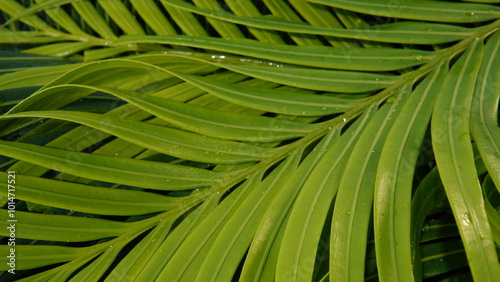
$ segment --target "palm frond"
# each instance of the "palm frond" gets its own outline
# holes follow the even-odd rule
[[[25,281],[339,281],[357,280],[414,281],[449,278],[494,281],[499,276],[500,206],[500,130],[498,126],[500,19],[499,1],[410,1],[264,0],[260,1],[162,0],[54,0],[26,1],[0,0],[0,42],[1,46],[0,107],[0,184],[9,188],[9,174],[16,173],[14,196],[2,188],[2,254],[10,253],[9,209],[14,200],[16,225],[15,242],[16,262],[13,276],[7,255],[1,255],[1,279]]]

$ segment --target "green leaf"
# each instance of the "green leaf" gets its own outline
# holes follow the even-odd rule
[[[368,13],[374,15],[395,18],[401,18],[417,20],[458,23],[483,22],[500,18],[500,8],[492,5],[461,3],[438,1],[418,0],[420,1],[394,1],[390,2],[378,0],[357,0],[353,1],[341,0],[306,0],[314,3],[323,4],[335,7],[362,13]]]
[[[286,20],[294,22],[304,22],[300,17],[286,2],[278,0],[279,1],[274,1],[264,0],[265,5],[267,6],[272,14],[280,18],[286,19]],[[309,35],[301,34],[289,34],[293,41],[299,45],[322,45],[318,37]]]
[[[226,174],[204,170],[162,163],[138,160],[132,160],[126,158],[103,156],[57,149],[34,145],[0,140],[0,153],[6,156],[16,158],[59,171],[83,177],[87,177],[104,181],[161,190],[181,190],[205,187],[220,183]]]
[[[340,138],[332,147],[327,149],[322,158],[308,177],[301,190],[290,212],[290,217],[287,224],[279,254],[276,270],[276,280],[284,281],[310,280],[313,273],[313,260],[320,237],[325,219],[330,209],[330,205],[338,190],[339,178],[343,173],[346,163],[361,132],[373,116],[373,108],[358,120],[353,128],[349,128],[349,133]]]
[[[32,48],[24,51],[26,53],[36,54],[41,55],[59,57],[68,57],[83,50],[87,49],[96,45],[96,44],[92,43],[82,42],[72,42],[70,43],[59,43]]]
[[[226,1],[226,5],[237,15],[247,17],[260,17],[262,14],[259,7],[253,3],[246,1],[244,2]],[[279,44],[284,42],[283,38],[278,35],[276,31],[268,30],[262,30],[258,28],[248,27],[250,33],[256,38],[260,41],[265,42],[276,44]],[[223,10],[219,12],[225,12]]]
[[[500,190],[500,155],[500,129],[498,126],[498,105],[500,97],[500,83],[497,81],[500,76],[500,69],[494,66],[500,64],[500,58],[498,55],[500,47],[500,33],[496,33],[488,42],[485,47],[485,53],[479,74],[472,102],[470,128],[475,143],[496,186]]]
[[[422,267],[426,275],[422,278],[428,278],[454,270],[462,266],[467,266],[467,260],[464,255],[464,251],[463,246],[459,240],[450,241],[440,244],[422,245]]]
[[[288,213],[303,185],[306,180],[306,176],[310,174],[313,169],[323,157],[325,152],[338,140],[339,131],[342,124],[328,134],[297,168],[294,173],[282,187],[269,206],[260,223],[248,252],[245,264],[242,271],[242,280],[260,281],[268,279],[274,279],[274,268],[276,263],[278,251],[282,241],[282,236],[285,229]],[[269,274],[266,273],[266,267],[268,270]]]
[[[15,1],[11,0],[2,0],[0,3],[0,7],[2,11],[10,15],[12,18],[5,23],[4,22],[2,27],[6,25],[15,20],[17,20],[23,17],[22,21],[34,27],[39,30],[53,32],[56,34],[60,33],[58,31],[52,28],[45,22],[41,19],[30,12],[31,8],[26,10],[22,5]],[[37,6],[37,4],[34,5]]]
[[[95,86],[105,85],[108,87],[113,87],[117,86],[121,83],[121,79],[138,79],[134,84],[144,85],[145,77],[153,75],[155,80],[162,80],[171,76],[168,72],[160,67],[143,62],[126,60],[111,60],[104,62],[95,62],[85,64],[66,73],[50,83],[46,85],[34,95],[20,103],[11,111],[14,112],[25,110],[37,110],[52,109],[60,107],[86,96],[93,92],[86,89],[75,89],[72,91],[66,91],[64,96],[60,99],[40,101],[47,96],[55,94],[52,92],[61,91],[57,88],[51,89],[55,86],[71,83],[74,84],[83,84]],[[165,61],[171,61],[169,58]],[[121,76],[117,77],[118,73]],[[16,80],[20,78],[16,77]]]
[[[253,190],[249,187],[254,187],[260,181],[261,175],[250,178],[233,192],[207,216],[204,220],[200,222],[181,243],[177,250],[170,259],[169,263],[163,268],[157,277],[157,280],[169,279],[174,280],[178,280],[185,279],[193,281],[197,276],[199,268],[204,261],[207,254],[228,218],[230,218],[233,210],[240,206],[240,205]]]
[[[15,254],[17,262],[15,269],[18,270],[25,270],[49,265],[64,262],[71,261],[87,250],[85,248],[81,248],[61,246],[37,245],[17,245],[15,248]],[[9,259],[7,256],[3,256],[0,260],[0,270],[6,271],[10,269],[8,265]],[[2,245],[0,247],[0,251],[6,254],[10,254],[10,246]]]
[[[330,12],[326,6],[314,4],[305,1],[299,0],[289,0],[289,4],[309,23],[314,26],[328,27],[335,28],[339,28],[343,26],[338,19]],[[350,41],[340,38],[331,37],[327,37],[328,42],[335,47],[354,47],[357,46]]]
[[[456,219],[469,261],[472,273],[476,280],[493,281],[500,276],[500,268],[485,210],[480,186],[475,171],[472,148],[470,141],[469,128],[470,109],[475,82],[479,71],[483,53],[483,45],[480,40],[476,40],[475,44],[461,57],[458,63],[454,65],[444,82],[434,109],[434,114],[432,122],[433,147],[435,151],[440,175]]]
[[[223,141],[171,128],[144,122],[140,122],[129,120],[124,120],[119,118],[97,114],[72,111],[39,111],[37,112],[25,112],[7,115],[0,117],[0,119],[21,118],[35,117],[36,118],[52,118],[76,122],[111,134],[138,145],[166,154],[181,158],[208,163],[236,163],[258,161],[271,151],[265,148],[229,141]]]
[[[74,1],[57,0],[53,1],[43,1],[48,5],[53,5],[60,4],[66,2],[71,2],[72,6],[85,22],[87,24],[97,33],[101,36],[106,39],[115,39],[116,37],[112,30],[107,23],[91,3],[91,2],[87,0],[81,1]],[[36,6],[32,6],[31,8],[25,11],[25,13],[29,13],[33,11],[32,10],[37,8]],[[57,1],[60,3],[53,3]]]
[[[174,219],[170,219],[170,220],[163,222],[158,225],[143,239],[134,248],[125,258],[121,260],[119,264],[115,267],[113,272],[111,272],[107,279],[110,280],[120,280],[136,278],[140,272],[149,262],[151,258],[155,253],[152,251],[159,247],[171,229]],[[91,270],[86,268],[88,275],[93,275],[94,279],[99,279],[100,275],[95,275]],[[75,281],[81,281],[84,279],[75,277]]]
[[[205,219],[215,207],[220,199],[220,195],[216,194],[215,196],[210,198],[185,218],[188,220],[183,220],[162,243],[155,251],[155,252],[139,274],[139,278],[147,280],[155,280],[163,270],[165,266],[170,260],[173,255],[178,249],[186,238],[190,234],[194,231],[195,227]],[[197,196],[195,193],[193,196]]]
[[[328,96],[297,93],[277,90],[263,90],[257,91],[250,87],[232,85],[227,83],[215,81],[200,77],[189,75],[175,73],[184,80],[213,94],[234,103],[245,105],[245,106],[262,110],[291,115],[314,116],[337,113],[347,110],[355,101],[351,99],[347,99]],[[256,69],[260,73],[256,75],[252,68],[248,73],[246,68],[242,73],[254,75],[259,78],[264,78],[265,69]],[[282,75],[288,80],[292,79],[291,74],[294,72],[288,72]],[[302,77],[300,73],[295,77]]]
[[[245,36],[241,30],[234,24],[218,20],[212,19],[206,19],[220,35],[225,38],[244,38]],[[223,10],[221,4],[216,1],[194,0],[193,3],[199,7],[205,8],[209,8],[217,10]],[[224,4],[226,3],[221,3]]]
[[[72,63],[72,61],[48,56],[32,55],[28,54],[5,51],[0,51],[1,72],[5,72],[18,71],[35,67],[43,67],[52,65],[56,66],[65,64]]]
[[[261,79],[270,80],[290,86],[322,91],[353,93],[362,93],[382,89],[387,87],[396,81],[398,77],[393,75],[357,72],[326,70],[317,69],[297,68],[250,66],[245,66],[229,64],[219,64],[224,68],[250,76]]]
[[[432,209],[437,206],[439,202],[443,201],[446,197],[439,175],[437,168],[432,169],[420,183],[413,196],[411,204],[411,215],[412,221],[410,226],[411,230],[410,239],[414,246],[421,241],[421,230],[427,217]],[[420,262],[421,260],[420,248],[414,248],[412,254],[412,259],[414,263],[413,273],[416,280],[422,279],[422,266]]]
[[[78,88],[87,89],[109,93],[130,103],[166,121],[191,131],[205,135],[225,139],[229,139],[247,141],[258,141],[262,142],[277,141],[302,136],[314,129],[314,126],[280,119],[272,119],[267,117],[253,116],[242,114],[211,110],[203,107],[160,98],[155,96],[141,95],[135,92],[122,90],[113,88],[97,87],[91,87],[84,85],[62,85],[54,88],[49,92],[44,92],[44,95],[53,95],[65,90]],[[318,95],[319,102],[316,107],[325,107],[325,101],[336,101],[336,99],[328,97],[322,97]],[[304,94],[291,94],[295,99],[302,99],[296,102],[298,104],[301,100],[305,102]],[[283,103],[287,103],[291,104],[290,100],[283,100]],[[249,101],[254,101],[257,99],[253,99]]]
[[[57,0],[14,1],[0,0],[0,50],[0,98],[0,126],[0,184],[10,189],[0,190],[4,216],[18,213],[15,246],[4,245],[0,281],[327,281],[362,280],[373,281],[468,280],[494,281],[499,272],[499,186],[498,76],[499,8],[496,0],[433,1],[325,0],[264,0],[260,1],[172,0],[89,1]],[[16,255],[16,275],[6,272],[12,246]],[[12,242],[11,234],[3,222],[2,243]]]
[[[141,35],[145,33],[142,28],[133,15],[129,11],[122,1],[116,0],[103,0],[98,1],[98,2],[102,8],[106,11],[107,15],[112,18],[117,25],[127,34]]]
[[[268,176],[259,186],[255,187],[251,193],[246,198],[233,212],[232,216],[227,220],[220,232],[226,236],[218,236],[207,254],[207,257],[218,257],[218,260],[206,260],[201,266],[198,274],[196,278],[197,281],[221,281],[231,279],[239,264],[239,260],[243,257],[249,246],[257,226],[261,220],[269,205],[275,198],[282,186],[293,174],[300,159],[302,152],[298,152],[291,156]]]
[[[31,213],[29,212],[15,211],[15,233],[17,238],[28,238],[38,240],[72,242],[80,242],[119,236],[123,234],[127,229],[131,228],[135,225],[131,223],[125,223],[95,218],[76,217],[72,217],[57,215],[50,215]],[[8,228],[12,224],[4,220],[0,234],[8,237],[10,233]],[[4,209],[2,218],[9,218],[7,213]]]
[[[175,198],[146,192],[114,189],[59,181],[18,174],[17,173],[18,182],[16,185],[17,191],[14,193],[17,199],[33,202],[49,206],[90,213],[109,215],[137,215],[165,211],[178,205],[182,202]],[[8,174],[4,172],[0,172],[0,181],[4,186],[8,185]],[[1,196],[8,197],[7,190],[3,189],[0,193]],[[134,199],[143,199],[139,202]]]
[[[86,37],[88,36],[73,19],[62,7],[56,7],[54,8],[45,10],[45,12],[50,18],[52,20],[58,24],[60,26],[65,27],[63,28],[72,34]],[[40,0],[35,1],[40,2]]]
[[[336,48],[324,46],[298,46],[279,44],[269,44],[251,40],[231,39],[224,39],[205,37],[183,36],[124,36],[117,40],[115,44],[149,43],[168,44],[211,49],[231,53],[287,63],[315,67],[353,70],[382,71],[395,70],[418,65],[424,63],[434,56],[431,52],[407,49],[388,49],[390,48],[370,50],[361,48]]]
[[[496,208],[492,204],[488,199],[487,194],[492,193],[490,192],[496,191],[494,183],[491,177],[488,175],[483,183],[483,189],[485,196],[485,205],[486,211],[488,218],[492,231],[493,238],[496,244],[498,245],[500,241],[500,214]]]
[[[98,279],[103,276],[104,273],[126,245],[124,242],[120,244],[116,244],[109,248],[102,254],[96,259],[82,270],[80,271],[68,281],[90,281]],[[56,279],[67,280],[75,270],[70,268],[65,271],[61,271],[54,275],[51,279]]]
[[[80,151],[86,148],[95,142],[101,142],[109,136],[97,130],[89,130],[89,128],[84,126],[80,126],[68,132],[46,144],[47,146],[76,151]],[[143,151],[143,148],[129,145],[131,144],[121,139],[117,139],[96,150],[95,153],[111,156],[133,157]],[[174,99],[180,101],[185,101],[198,98],[202,92],[193,87],[184,87],[189,84],[180,84],[167,89],[169,91],[161,91],[154,94],[163,97],[175,97]],[[137,120],[143,120],[151,117],[146,112],[140,111],[132,105],[125,105],[107,113],[108,115],[115,116]],[[34,175],[40,176],[47,172],[47,169],[28,163],[18,162],[11,168],[16,170],[25,172]],[[237,75],[214,75],[210,77],[221,79],[227,79],[230,81],[236,81],[242,78]],[[46,132],[46,126],[50,125],[48,121],[41,126],[29,132],[36,136],[37,132]],[[27,134],[18,140],[20,141],[25,137],[31,138],[30,134]]]
[[[397,120],[391,130],[382,150],[382,155],[380,159],[375,186],[374,221],[378,271],[380,276],[390,280],[413,280],[411,246],[412,246],[410,228],[410,210],[406,207],[410,206],[414,168],[416,164],[423,137],[428,125],[437,92],[440,86],[437,82],[442,80],[446,74],[446,65],[441,65],[422,82],[411,95],[405,104],[399,115],[395,116]],[[405,248],[396,246],[396,244],[403,244]],[[416,242],[412,242],[415,247]]]
[[[144,21],[154,30],[156,34],[163,35],[172,34],[176,34],[175,29],[167,19],[161,12],[155,1],[151,0],[130,0],[134,7],[141,16]]]
[[[177,0],[162,0],[163,2],[178,8],[205,16],[258,28],[288,32],[311,34],[348,38],[379,41],[384,42],[422,44],[431,44],[451,42],[462,39],[471,34],[471,30],[461,27],[448,25],[427,23],[407,22],[387,24],[378,26],[372,29],[368,28],[364,29],[352,30],[316,27],[300,23],[289,22],[274,18],[266,17],[243,17],[222,11],[212,11],[198,8]]]
[[[394,117],[400,112],[406,98],[404,92],[399,94],[394,103],[384,105],[367,125],[367,127],[353,146],[355,146],[345,166],[345,170],[339,185],[339,190],[335,200],[335,206],[332,219],[330,245],[330,277],[334,280],[342,281],[363,279],[363,273],[358,270],[364,268],[367,238],[374,197],[374,194],[378,188],[375,184],[377,169],[381,169],[379,161],[382,155],[382,147],[390,141],[386,139],[394,121]],[[376,224],[378,219],[374,219]]]
[[[22,87],[36,86],[40,86],[45,84],[51,81],[59,76],[64,73],[78,67],[79,64],[71,64],[67,65],[51,66],[46,66],[34,69],[27,69],[22,71],[9,73],[4,75],[0,76],[0,90],[17,88]]]
[[[5,44],[12,44],[16,45],[21,44],[36,44],[56,42],[60,41],[60,38],[50,36],[50,33],[42,31],[21,31],[13,33],[13,32],[6,30],[0,30],[0,43]]]

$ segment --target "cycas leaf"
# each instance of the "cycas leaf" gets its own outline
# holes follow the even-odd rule
[[[412,220],[410,228],[411,230],[411,242],[421,242],[421,230],[427,217],[432,209],[438,205],[438,203],[444,200],[446,196],[440,180],[437,168],[432,169],[420,183],[413,196],[411,204],[411,216]],[[412,257],[416,263],[414,265],[414,269],[413,269],[415,280],[421,279],[422,275],[422,265],[418,263],[421,259],[420,249],[416,247],[413,254],[412,252]]]
[[[79,65],[77,63],[73,65],[47,66],[42,67],[34,69],[27,69],[22,71],[9,73],[1,76],[0,79],[0,90],[16,88],[20,87],[39,86],[43,85],[58,77],[68,71],[73,69]]]
[[[220,199],[220,194],[216,194],[215,196],[207,200],[199,207],[188,216],[187,220],[182,221],[179,225],[162,243],[154,252],[155,252],[150,259],[148,264],[144,265],[144,267],[138,275],[141,279],[148,280],[152,280],[156,279],[170,261],[171,258],[184,241],[188,235],[192,233],[194,229],[199,224],[206,218],[215,207]]]
[[[272,112],[290,115],[307,116],[319,116],[327,114],[332,114],[346,111],[355,101],[351,99],[339,98],[329,96],[304,94],[277,90],[261,90],[257,91],[253,88],[249,87],[232,85],[222,82],[218,82],[204,78],[183,74],[176,74],[181,78],[190,83],[226,100],[249,107]],[[303,77],[300,72],[292,71],[285,71],[282,77],[286,77],[286,82],[282,81],[277,77],[273,77],[275,81],[279,81],[285,84],[299,84],[296,82],[288,82],[295,78]],[[245,68],[242,72],[246,74],[254,75],[259,78],[263,79],[268,70],[264,68],[254,69],[249,69]],[[325,74],[324,77],[332,76],[335,74]],[[305,83],[313,83],[316,85],[314,80]],[[227,68],[234,68],[232,65]],[[378,81],[378,78],[373,79]]]
[[[376,37],[373,32],[369,32],[370,28],[365,29],[353,30],[326,28],[316,27],[300,23],[289,22],[272,17],[243,17],[222,11],[212,11],[198,8],[178,0],[163,0],[167,5],[171,5],[181,9],[209,17],[223,20],[248,26],[270,30],[276,30],[280,31],[322,35],[365,40],[371,40],[385,42],[423,44],[431,44],[451,42],[463,39],[472,33],[470,29],[447,25],[430,23],[406,22],[382,25],[377,27]]]
[[[458,23],[467,22],[479,22],[497,19],[500,15],[500,7],[478,4],[458,3],[439,1],[411,1],[391,2],[376,0],[357,0],[353,1],[339,0],[306,0],[315,3],[322,4],[363,13],[394,18],[403,18],[417,20]]]
[[[154,96],[140,96],[133,93],[126,93],[119,91],[109,92],[119,97],[164,120],[176,125],[194,132],[223,139],[229,139],[245,141],[262,142],[286,140],[295,137],[302,136],[314,129],[314,126],[290,121],[283,119],[272,119],[265,117],[240,114],[221,111],[216,111],[193,105],[155,98]],[[267,131],[273,134],[262,134]],[[283,101],[284,104],[291,101]]]
[[[486,211],[490,224],[492,231],[493,239],[497,245],[500,243],[500,215],[493,205],[488,196],[492,194],[495,195],[496,188],[493,181],[491,177],[487,176],[483,183],[483,190],[485,197],[485,205]]]
[[[50,33],[42,31],[22,31],[14,33],[10,31],[0,29],[0,43],[5,44],[9,43],[10,44],[21,44],[26,43],[35,44],[48,43],[57,42],[61,40],[58,38],[50,37]]]
[[[65,120],[85,125],[109,133],[135,144],[166,154],[185,159],[209,163],[240,163],[257,161],[263,158],[268,154],[273,152],[269,149],[230,141],[224,141],[180,130],[148,123],[121,119],[114,117],[97,114],[72,111],[40,111],[36,112],[28,112],[6,115],[1,118],[51,118]]]
[[[119,280],[136,278],[140,272],[148,263],[155,253],[154,250],[158,249],[161,244],[171,229],[174,220],[170,219],[159,224],[139,243],[134,248],[114,269],[108,277],[108,280]],[[99,279],[100,276],[95,276],[91,269],[85,269],[87,274],[96,277],[92,280]],[[77,279],[85,280],[82,278],[74,277],[75,281],[80,281]],[[79,275],[84,274],[81,271]],[[107,268],[102,269],[106,270]]]
[[[103,1],[98,1],[100,5],[106,12],[108,16],[112,18],[117,25],[127,34],[136,35],[140,35],[144,34],[144,31],[140,25],[124,4],[122,1],[116,0],[107,0]]]
[[[254,3],[248,2],[242,2],[238,3],[234,1],[226,1],[226,5],[233,11],[235,15],[246,17],[250,17],[254,18],[259,17],[263,14],[258,7]],[[248,27],[250,33],[258,39],[259,41],[264,42],[279,44],[284,42],[283,38],[279,36],[276,31],[270,30],[262,30],[258,28]],[[164,2],[168,5],[171,3]],[[224,12],[223,10],[219,12]],[[225,21],[224,19],[221,20]]]
[[[197,277],[197,281],[215,281],[230,280],[233,276],[241,260],[249,246],[257,226],[261,220],[269,205],[274,199],[283,185],[294,172],[302,153],[298,151],[284,162],[258,186],[253,189],[253,190],[234,212],[220,232],[226,236],[218,236],[207,255],[207,257],[218,257],[220,260],[206,260],[201,266]]]
[[[285,228],[289,210],[306,179],[305,175],[309,175],[313,169],[323,157],[325,152],[338,140],[339,132],[342,126],[338,124],[338,128],[332,129],[306,158],[295,171],[295,172],[281,188],[281,190],[270,205],[262,220],[251,245],[242,272],[242,279],[254,281],[264,280],[274,278],[274,270],[277,260],[277,255]]]
[[[19,238],[29,238],[39,240],[70,242],[80,242],[120,236],[129,228],[133,227],[133,223],[127,223],[117,222],[96,218],[74,217],[55,215],[48,215],[17,211],[16,214],[16,227],[18,227],[16,234]],[[5,236],[9,235],[8,229],[9,223],[6,221],[2,229],[1,235]],[[7,219],[7,213],[3,214]]]
[[[17,185],[18,190],[15,194],[17,199],[41,204],[54,207],[96,214],[109,215],[136,215],[145,214],[163,211],[173,208],[179,204],[179,199],[146,192],[117,189],[112,189],[75,183],[71,183],[23,175],[17,175],[23,179],[22,183]],[[1,181],[4,185],[8,185],[8,173],[1,172],[2,177]],[[8,197],[7,191],[2,191],[1,196]],[[145,200],[137,203],[137,197]]]
[[[58,43],[46,46],[36,47],[25,51],[26,53],[30,53],[49,56],[60,57],[67,57],[77,53],[95,46],[95,43],[79,42],[74,42],[70,43]]]
[[[167,19],[161,12],[158,5],[152,0],[130,0],[134,7],[148,25],[148,26],[152,28],[156,34],[163,35],[172,34],[176,34],[175,30],[171,24]]]
[[[436,81],[441,81],[446,73],[445,67],[441,65],[422,82],[412,94],[401,113],[396,117],[396,121],[385,143],[377,172],[377,179],[375,185],[374,220],[376,246],[378,256],[387,256],[388,259],[378,262],[379,275],[388,279],[409,280],[413,279],[412,269],[410,233],[410,212],[406,207],[410,205],[411,195],[411,189],[414,167],[416,163],[423,136],[427,128],[437,90],[440,86]],[[396,242],[406,242],[405,247],[396,248]]]
[[[439,166],[440,175],[457,222],[475,279],[491,281],[500,275],[500,268],[495,250],[490,228],[485,211],[480,185],[476,175],[466,172],[475,171],[472,148],[470,141],[469,124],[470,108],[475,84],[479,71],[483,55],[483,43],[478,39],[474,44],[460,59],[451,70],[445,80],[436,104],[432,121],[433,147],[436,153],[436,160]]]
[[[471,132],[480,153],[496,185],[500,190],[500,169],[498,160],[500,159],[500,130],[498,126],[498,105],[500,97],[500,85],[497,80],[500,76],[500,69],[492,66],[500,64],[500,57],[498,56],[500,45],[500,34],[496,33],[488,42],[485,47],[485,53],[477,81],[472,103],[471,114]]]
[[[496,0],[447,1],[289,0],[232,1],[199,0],[91,1],[57,0],[22,1],[0,0],[0,48],[21,53],[10,58],[0,53],[0,108],[5,114],[0,115],[0,183],[8,188],[0,192],[4,218],[17,212],[16,275],[4,271],[1,281],[305,281],[461,279],[493,280],[499,275],[499,224],[498,145],[498,76],[499,8]],[[1,243],[13,241],[4,221]],[[1,270],[10,270],[3,255]],[[11,246],[5,244],[0,251],[8,254]]]
[[[22,54],[14,52],[9,52],[5,51],[0,53],[0,60],[2,63],[0,71],[5,72],[19,71],[33,67],[41,67],[53,65],[61,65],[65,64],[72,63],[72,61],[64,59],[54,58],[49,56],[45,56],[26,54]]]
[[[92,4],[88,1],[71,1],[71,4],[85,22],[87,24],[96,32],[101,36],[106,39],[115,39],[116,37],[112,30],[106,22]],[[25,10],[25,13],[30,13],[35,10],[30,10],[32,9],[36,9],[36,6],[31,7],[33,8]],[[54,5],[50,3],[52,1],[44,1],[43,4]],[[63,2],[69,2],[68,0]]]
[[[332,234],[330,246],[331,250],[330,265],[331,278],[335,280],[352,280],[362,279],[363,275],[356,268],[365,263],[366,246],[369,223],[372,208],[373,198],[377,188],[373,189],[378,163],[384,143],[388,137],[388,131],[391,127],[395,117],[400,112],[406,98],[406,91],[400,93],[393,103],[384,105],[370,123],[381,125],[377,127],[369,124],[357,142],[350,158],[346,165],[346,169],[340,181],[331,226]]]
[[[19,3],[15,1],[11,0],[2,0],[1,5],[3,11],[13,17],[10,20],[3,24],[4,26],[13,21],[19,19],[23,17],[22,21],[40,30],[54,32],[58,33],[57,30],[52,29],[48,24],[38,17],[34,15],[28,11]]]
[[[221,66],[230,70],[261,79],[267,79],[287,85],[296,87],[321,91],[325,91],[347,93],[363,93],[386,88],[397,80],[396,76],[386,74],[340,71],[316,69],[300,68],[272,68],[261,66],[244,66],[229,64],[221,64]]]
[[[80,248],[61,246],[37,245],[20,245],[16,247],[16,255],[19,262],[16,265],[16,269],[23,270],[31,269],[48,265],[70,261],[78,257],[82,253],[86,251],[84,248]],[[9,259],[5,256],[0,260],[2,263],[0,270],[7,271]],[[4,253],[8,253],[10,247],[1,245],[0,248]]]
[[[131,79],[133,84],[127,86],[135,90],[135,87],[144,83],[145,76],[154,75],[154,80],[162,80],[172,76],[168,71],[160,67],[139,61],[110,60],[101,65],[101,62],[85,64],[76,68],[71,67],[71,71],[65,73],[57,79],[46,85],[29,98],[16,105],[10,112],[15,112],[25,110],[37,110],[56,109],[82,98],[94,92],[94,89],[74,88],[69,91],[66,89],[60,89],[61,84],[82,84],[94,86],[118,87],[120,81],[119,77]],[[65,95],[58,99],[45,99],[46,96],[53,95],[64,91]],[[196,72],[201,69],[191,66],[188,66]],[[58,75],[61,70],[55,67],[51,67],[56,69]],[[17,82],[20,78],[16,76],[14,82]],[[201,70],[208,67],[202,65]],[[208,69],[214,70],[209,65]],[[5,83],[12,83],[10,80]]]
[[[329,211],[331,203],[337,192],[339,179],[339,176],[343,174],[345,167],[347,161],[359,136],[369,121],[374,118],[372,110],[367,112],[364,117],[358,120],[354,127],[349,129],[349,134],[345,134],[337,143],[333,144],[332,148],[328,148],[323,157],[318,163],[315,168],[308,177],[291,210],[289,221],[285,230],[283,241],[284,245],[289,247],[280,249],[276,270],[276,277],[279,281],[302,280],[310,280],[313,273],[311,261],[316,252],[315,246],[319,243],[322,225]],[[304,265],[306,261],[308,265]]]
[[[313,67],[354,70],[382,71],[395,70],[422,64],[432,58],[432,53],[424,51],[404,49],[391,49],[387,48],[370,50],[361,48],[335,48],[324,46],[293,46],[281,44],[269,44],[256,41],[231,39],[232,40],[206,37],[182,36],[125,36],[116,41],[119,44],[144,43],[174,44],[177,45],[210,49],[247,56],[260,58],[292,64],[304,65],[309,67]]]
[[[205,135],[225,139],[260,142],[278,141],[302,136],[313,130],[315,126],[281,119],[273,119],[265,117],[211,110],[198,106],[160,98],[155,96],[140,95],[136,92],[104,87],[94,87],[86,85],[78,85],[64,84],[50,89],[39,95],[56,95],[66,90],[79,89],[87,89],[111,94],[132,104],[166,121],[183,128]],[[282,103],[282,107],[286,109],[292,107],[299,108],[299,104],[312,100],[307,98],[312,94],[298,94],[282,91],[262,91]],[[317,114],[329,111],[322,108],[329,105],[325,102],[342,101],[334,106],[353,102],[346,99],[338,99],[316,95],[317,100],[316,105],[306,108]],[[246,96],[250,96],[248,105],[257,104],[258,99],[247,94]],[[97,118],[94,123],[109,130],[111,127],[105,125],[107,123],[99,122]],[[250,87],[221,84],[231,88],[238,88],[254,89]],[[286,94],[288,98],[294,98],[293,100],[281,98],[278,94]],[[31,104],[38,108],[42,107],[36,100]],[[273,134],[263,134],[264,131],[269,131]],[[105,116],[111,121],[115,117]],[[313,101],[309,102],[314,105]],[[227,100],[235,100],[230,98]]]
[[[72,34],[84,36],[88,36],[80,27],[77,23],[63,8],[58,6],[58,7],[51,9],[49,9],[45,10],[45,11],[50,18],[52,20],[62,27],[67,31]],[[40,3],[40,0],[36,1]]]
[[[214,172],[205,170],[155,162],[133,160],[125,158],[102,156],[45,147],[36,145],[14,142],[0,141],[0,151],[3,155],[24,160],[59,171],[83,177],[134,186],[143,186],[147,188],[163,190],[177,190],[192,189],[210,186],[221,181],[228,174]]]
[[[206,218],[191,230],[190,234],[181,242],[177,250],[172,256],[168,264],[166,264],[157,277],[157,279],[171,279],[175,280],[186,279],[192,280],[196,278],[197,274],[197,270],[201,267],[210,248],[213,244],[224,225],[227,219],[231,217],[232,213],[249,195],[252,192],[251,187],[255,186],[260,180],[263,175],[257,175],[245,182],[214,210],[208,214]]]
[[[79,272],[68,281],[94,281],[100,279],[109,267],[113,260],[118,256],[122,249],[126,245],[123,243],[114,246],[108,249],[96,259],[91,263],[83,270]],[[55,279],[67,280],[71,275],[74,271],[74,269],[67,269],[70,271],[61,271],[50,278]]]

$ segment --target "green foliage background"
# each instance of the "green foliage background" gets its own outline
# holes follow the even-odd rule
[[[500,88],[500,1],[490,0],[451,1],[301,0],[217,1],[213,0],[0,0],[0,72],[0,174],[2,210],[1,281],[372,281],[469,280],[498,282],[500,230],[500,134],[498,115]],[[16,275],[8,273],[7,189],[8,171],[16,171]]]

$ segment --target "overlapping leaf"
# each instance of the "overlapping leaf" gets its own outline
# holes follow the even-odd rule
[[[333,1],[311,0],[215,1],[204,0],[90,1],[55,0],[37,1],[28,6],[12,0],[1,0],[0,43],[13,45],[23,54],[10,58],[0,56],[0,104],[5,113],[0,118],[0,184],[16,186],[16,192],[0,191],[3,205],[15,196],[18,219],[17,274],[3,273],[0,278],[24,281],[164,281],[258,281],[415,280],[452,277],[491,281],[500,276],[498,261],[499,221],[498,82],[499,1],[459,1]],[[8,171],[16,171],[15,183],[9,183]],[[8,242],[8,230],[4,228],[2,242]],[[4,255],[1,270],[9,269]]]

